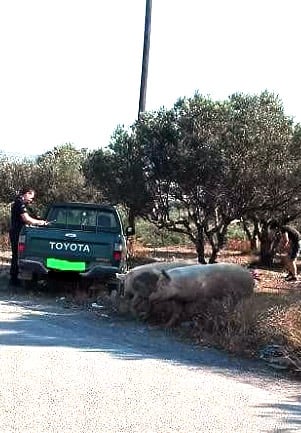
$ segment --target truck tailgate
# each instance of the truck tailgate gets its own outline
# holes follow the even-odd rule
[[[61,230],[52,229],[41,227],[31,227],[25,232],[26,238],[26,249],[22,255],[23,257],[26,256],[26,250],[30,251],[30,257],[36,257],[58,258],[68,260],[79,260],[88,262],[97,260],[109,263],[113,258],[113,252],[112,233],[80,231]],[[118,235],[116,235],[116,241],[118,241]]]

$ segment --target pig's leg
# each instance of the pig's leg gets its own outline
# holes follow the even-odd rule
[[[179,302],[175,300],[169,301],[170,303],[171,315],[168,321],[165,325],[166,328],[170,328],[175,326],[180,321],[183,311],[183,303]]]

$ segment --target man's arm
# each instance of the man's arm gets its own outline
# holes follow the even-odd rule
[[[287,249],[289,245],[289,239],[287,231],[286,233],[285,231],[282,235],[283,241],[283,245],[285,249]]]
[[[26,212],[25,212],[21,214],[22,221],[26,224],[34,225],[38,226],[42,226],[47,225],[47,222],[45,220],[41,220],[33,218]]]

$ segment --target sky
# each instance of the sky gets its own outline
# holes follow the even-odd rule
[[[71,143],[77,148],[97,149],[108,145],[112,134],[118,125],[128,127],[136,121],[138,112],[143,48],[145,9],[146,0],[0,0],[0,151],[34,155],[38,155],[66,143]],[[235,92],[258,94],[265,90],[279,95],[287,115],[294,117],[295,122],[301,122],[301,103],[300,20],[301,4],[299,0],[152,0],[152,13],[146,110],[156,110],[162,107],[171,108],[179,97],[192,97],[196,91],[217,100],[225,99]]]

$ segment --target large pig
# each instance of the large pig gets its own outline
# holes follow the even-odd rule
[[[135,309],[142,301],[148,303],[148,299],[152,292],[154,292],[157,288],[157,283],[159,278],[162,274],[162,271],[169,270],[180,266],[182,267],[189,266],[189,264],[182,262],[154,262],[135,267],[125,274],[116,274],[117,278],[121,280],[121,284],[123,284],[123,289],[122,291],[125,297],[131,299],[131,307]]]
[[[193,265],[189,267],[184,267],[165,270],[161,271],[161,275],[157,283],[157,290],[149,295],[150,309],[155,304],[168,301],[175,301],[177,305],[177,311],[169,320],[168,325],[171,326],[179,317],[180,311],[179,304],[182,304],[182,310],[186,311],[197,305],[204,305],[213,299],[221,299],[225,297],[231,297],[233,305],[243,298],[249,296],[253,293],[255,284],[254,279],[248,270],[236,264],[220,263],[215,264],[201,265]]]

